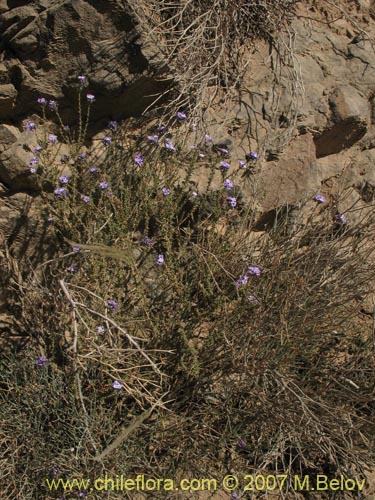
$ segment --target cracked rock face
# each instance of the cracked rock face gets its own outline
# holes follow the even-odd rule
[[[2,35],[2,49],[5,60],[0,68],[0,119],[11,117],[13,121],[40,110],[36,101],[39,96],[59,101],[61,114],[66,123],[73,122],[78,84],[77,75],[87,75],[89,82],[89,92],[96,95],[96,105],[92,115],[93,120],[128,117],[140,115],[146,107],[152,103],[151,95],[163,91],[170,82],[157,80],[157,74],[166,65],[156,51],[150,50],[145,37],[126,3],[113,0],[104,3],[93,0],[76,0],[50,1],[38,0],[31,5],[27,2],[2,2],[0,10],[0,31]]]

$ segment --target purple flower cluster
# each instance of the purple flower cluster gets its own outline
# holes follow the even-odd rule
[[[165,263],[165,258],[163,254],[158,254],[156,261],[156,264],[159,265],[164,265]]]
[[[171,189],[166,187],[163,187],[162,190],[163,195],[166,196],[170,195],[171,193]]]
[[[224,161],[220,162],[220,168],[223,172],[229,170],[230,166],[231,165],[227,162]]]
[[[35,365],[41,367],[43,367],[47,365],[48,361],[46,357],[45,356],[41,356],[35,361]]]
[[[142,155],[140,154],[136,154],[134,158],[134,163],[139,166],[143,165],[144,161],[144,159]]]
[[[118,310],[118,303],[114,300],[108,300],[107,303],[107,307],[114,312],[117,312]]]
[[[59,198],[63,198],[67,196],[67,191],[65,187],[58,187],[60,188],[56,188],[54,191],[55,196]]]
[[[227,197],[227,200],[229,204],[232,208],[235,208],[237,205],[237,199],[234,197]]]

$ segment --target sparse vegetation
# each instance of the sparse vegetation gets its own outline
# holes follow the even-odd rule
[[[289,474],[284,491],[287,498],[293,498],[291,476],[324,473],[361,478],[366,467],[374,464],[373,345],[371,325],[360,326],[354,313],[355,301],[365,296],[375,276],[372,246],[368,242],[375,228],[373,214],[352,225],[350,211],[342,219],[332,216],[333,205],[320,197],[304,206],[304,223],[292,225],[287,211],[263,232],[255,232],[256,212],[240,198],[241,183],[247,182],[245,164],[221,168],[223,189],[214,191],[209,181],[205,192],[196,192],[190,183],[200,151],[214,176],[227,152],[213,150],[209,140],[188,151],[179,139],[179,125],[169,131],[160,125],[133,141],[112,122],[102,143],[83,154],[86,110],[95,104],[93,95],[85,102],[83,79],[79,132],[73,137],[62,127],[59,139],[71,145],[71,155],[54,164],[60,144],[55,135],[41,141],[31,164],[31,175],[37,175],[46,206],[45,220],[60,247],[54,258],[31,269],[24,260],[16,273],[10,253],[2,265],[3,282],[13,291],[9,298],[28,337],[25,345],[1,358],[1,369],[2,473],[4,498],[62,498],[62,491],[48,492],[44,479],[51,474],[64,479],[144,474],[154,477],[211,477],[221,480],[225,474],[245,475],[254,472]],[[124,498],[125,492],[91,492],[89,498]],[[103,452],[119,436],[127,436],[101,459]],[[159,498],[180,498],[180,494],[162,492]],[[150,409],[143,422],[136,419]],[[77,498],[77,491],[63,497]]]

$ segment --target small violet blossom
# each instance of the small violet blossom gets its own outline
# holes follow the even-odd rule
[[[95,96],[92,94],[87,94],[86,97],[88,102],[91,103],[95,101]]]
[[[240,439],[237,443],[237,447],[238,445],[241,449],[242,448],[246,447],[246,442],[244,440]]]
[[[105,326],[102,325],[97,328],[97,333],[100,334],[104,333],[106,329]]]
[[[246,168],[246,161],[242,160],[239,160],[239,168],[243,169]]]
[[[204,140],[206,144],[208,143],[212,143],[212,138],[211,136],[206,134],[204,138]]]
[[[168,128],[162,124],[158,126],[156,130],[161,133],[167,132]]]
[[[55,144],[56,143],[58,138],[57,137],[56,135],[52,134],[50,134],[48,139],[51,144]]]
[[[134,163],[139,166],[140,166],[144,163],[144,159],[142,155],[140,154],[136,154],[134,158]]]
[[[72,249],[73,252],[76,253],[80,252],[81,248],[78,246],[73,246]]]
[[[74,274],[77,270],[76,266],[72,265],[68,267],[67,270],[68,272],[73,274],[73,272]]]
[[[229,190],[233,188],[233,182],[229,179],[225,179],[223,183],[225,189],[228,190]]]
[[[247,159],[250,160],[257,160],[259,157],[258,153],[254,151],[250,151],[246,156]]]
[[[228,162],[222,161],[224,162],[220,162],[220,168],[222,171],[226,171],[230,168],[230,164]]]
[[[67,191],[65,187],[59,187],[54,190],[54,194],[58,197],[61,198],[66,196],[67,195]]]
[[[82,195],[81,198],[82,199],[84,203],[86,203],[90,202],[90,197],[86,195]]]
[[[94,173],[97,172],[97,167],[93,166],[91,167],[90,167],[89,171],[90,173]]]
[[[25,126],[27,131],[31,131],[36,129],[36,126],[34,122],[28,121],[27,121]]]
[[[150,142],[155,143],[157,143],[159,138],[158,135],[148,135],[147,138]]]
[[[120,390],[122,390],[123,386],[124,385],[119,382],[120,381],[115,380],[112,384],[112,388],[119,391]]]
[[[108,136],[107,136],[102,139],[102,143],[106,146],[109,146],[111,144],[112,140],[112,138]]]
[[[103,190],[109,189],[108,188],[109,184],[107,183],[109,182],[103,181],[99,183],[100,188]]]
[[[248,266],[248,272],[252,275],[260,276],[261,275],[261,271],[259,267],[255,266]]]
[[[165,263],[165,259],[163,254],[158,254],[156,261],[156,264],[159,265],[164,265]]]
[[[346,224],[347,221],[345,215],[340,213],[335,215],[335,219],[338,223],[338,224],[342,225]]]
[[[108,300],[107,303],[107,307],[114,312],[117,312],[118,310],[118,303],[114,300]]]
[[[45,356],[41,356],[35,361],[35,365],[40,366],[38,367],[43,367],[47,365],[48,361],[46,357]]]
[[[228,197],[227,200],[231,207],[233,208],[237,206],[237,201],[235,197]]]
[[[218,150],[221,154],[223,156],[228,156],[229,154],[229,152],[227,148],[218,148]]]
[[[37,165],[39,161],[37,157],[35,156],[33,156],[29,161],[29,165],[32,166],[33,166]]]
[[[43,148],[39,145],[38,144],[34,147],[33,151],[35,154],[39,153]]]
[[[323,195],[319,194],[317,194],[314,198],[314,200],[318,202],[319,203],[325,203],[327,201],[325,197]]]
[[[47,104],[47,100],[45,98],[41,97],[40,96],[37,100],[38,104],[43,105],[43,106]]]
[[[175,146],[173,144],[172,139],[167,138],[164,142],[164,148],[168,150],[168,151],[175,152],[176,150]]]
[[[59,180],[61,184],[68,184],[69,182],[69,177],[67,175],[63,175],[59,177]]]
[[[186,114],[182,112],[178,112],[176,116],[177,118],[178,119],[182,121],[182,120],[186,120],[187,118]]]
[[[236,286],[243,286],[247,284],[249,279],[250,278],[246,275],[242,275],[236,282]]]
[[[162,190],[162,192],[164,196],[168,196],[171,192],[171,189],[166,187],[163,187]]]

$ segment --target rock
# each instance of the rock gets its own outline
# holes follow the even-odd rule
[[[17,96],[17,91],[12,84],[2,84],[0,87],[0,119],[9,118],[12,114],[13,108],[14,108]]]
[[[15,127],[10,125],[2,124],[0,124],[0,153],[1,153],[6,149],[13,143],[16,142],[20,135],[20,131]]]
[[[259,194],[261,198],[260,204],[263,211],[267,212],[280,206],[293,205],[306,196],[311,196],[317,192],[321,184],[316,163],[314,142],[311,134],[307,134],[296,137],[281,155],[279,161],[267,162],[260,173],[259,186]],[[246,194],[251,197],[251,192]]]
[[[353,87],[348,86],[336,88],[331,94],[329,100],[331,111],[331,118],[332,126],[326,130],[315,139],[316,151],[316,157],[321,157],[339,153],[341,151],[350,147],[365,135],[368,129],[370,121],[370,107],[368,101],[359,95],[359,94]]]

